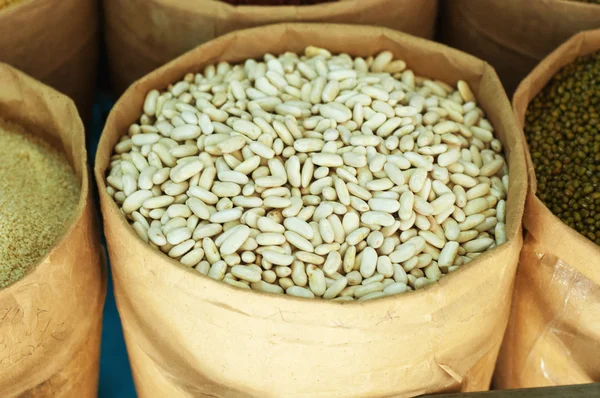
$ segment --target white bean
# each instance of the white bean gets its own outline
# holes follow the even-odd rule
[[[369,300],[425,287],[489,249],[506,242],[507,164],[501,154],[502,146],[466,81],[459,80],[455,87],[436,80],[419,77],[389,51],[364,59],[309,46],[303,54],[266,55],[261,63],[250,59],[240,66],[222,62],[207,66],[202,73],[188,75],[165,91],[151,90],[145,96],[139,121],[130,125],[127,135],[117,143],[107,176],[108,192],[126,216],[138,236],[185,265],[236,287],[271,293],[339,300]]]

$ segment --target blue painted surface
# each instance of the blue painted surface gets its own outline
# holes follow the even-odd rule
[[[116,307],[113,291],[112,276],[109,268],[108,277],[108,290],[104,310],[100,371],[99,398],[135,398],[136,396],[119,317]],[[114,102],[110,96],[101,92],[96,95],[91,124],[88,128],[87,146],[90,164],[92,168],[99,139],[107,116]],[[101,243],[105,245],[104,236]]]

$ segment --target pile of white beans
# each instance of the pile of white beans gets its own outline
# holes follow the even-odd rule
[[[115,147],[107,180],[107,189],[140,238],[154,248],[209,277],[244,289],[309,298],[317,297],[342,301],[375,299],[425,287],[506,240],[505,223],[508,176],[501,145],[467,83],[460,80],[455,88],[443,82],[415,76],[402,60],[395,60],[389,50],[368,58],[334,55],[322,48],[307,47],[303,56],[288,52],[279,56],[266,54],[261,62],[250,59],[240,66],[223,62],[205,67],[203,73],[189,74],[163,92],[152,90],[146,96],[139,124],[133,124]]]

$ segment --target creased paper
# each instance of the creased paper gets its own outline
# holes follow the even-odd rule
[[[110,114],[100,142],[95,168],[114,278],[115,293],[138,394],[142,397],[364,397],[410,396],[441,391],[487,390],[508,317],[513,279],[522,242],[521,221],[526,189],[525,157],[518,128],[507,98],[493,69],[480,60],[438,44],[388,29],[345,25],[281,24],[231,33],[200,46],[134,83],[118,101]],[[265,53],[302,52],[308,44],[323,47],[335,53],[346,52],[355,56],[369,56],[386,49],[405,61],[419,75],[435,77],[454,85],[460,77],[470,84],[503,144],[510,167],[511,184],[508,197],[507,230],[508,243],[496,248],[432,286],[418,292],[361,303],[345,303],[302,299],[243,290],[213,280],[166,257],[139,239],[105,190],[105,175],[114,145],[140,115],[146,93],[153,88],[164,88],[191,72],[201,71],[207,64],[219,61],[240,62],[248,58],[261,58]]]
[[[536,196],[536,180],[532,160],[527,152],[529,187],[524,216],[524,226],[527,232],[516,278],[512,312],[494,380],[499,388],[523,388],[587,383],[600,381],[600,247],[560,221]],[[581,32],[559,47],[541,62],[518,86],[513,99],[513,106],[519,125],[523,127],[527,106],[561,68],[571,63],[579,56],[600,50],[600,30]],[[521,135],[523,145],[527,147],[525,136]]]
[[[440,32],[440,39],[445,43],[474,55],[490,63],[497,71],[509,95],[513,93],[519,83],[544,57],[573,35],[585,29],[600,28],[600,5],[568,0],[452,0],[443,2]]]
[[[187,51],[219,36],[236,30],[283,22],[309,22],[346,23],[387,27],[423,37],[432,38],[435,30],[437,10],[437,0],[345,0],[310,6],[233,6],[219,0],[104,0],[107,44],[112,82],[116,91],[121,94],[125,88],[139,78]]]
[[[11,67],[0,63],[0,114],[3,119],[20,125],[31,133],[40,136],[58,146],[66,155],[81,182],[81,195],[77,209],[68,229],[47,255],[40,260],[36,267],[21,279],[0,291],[0,389],[2,397],[95,397],[97,389],[102,312],[106,290],[106,270],[102,260],[97,221],[91,194],[83,125],[72,101],[65,96]]]
[[[5,62],[64,93],[74,100],[84,121],[91,113],[92,99],[96,76],[96,66],[98,54],[98,4],[96,0],[23,0],[0,11],[0,62]]]

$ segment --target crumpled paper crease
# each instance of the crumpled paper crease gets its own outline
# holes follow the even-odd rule
[[[91,105],[96,75],[96,63],[98,55],[98,16],[96,0],[27,0],[0,11],[0,62],[5,62],[23,71],[67,95],[74,100],[84,120],[91,114]]]
[[[587,29],[600,28],[600,6],[576,1],[554,0],[453,0],[441,2],[440,37],[443,42],[488,61],[497,71],[508,93],[512,95],[518,84],[536,65],[545,56],[573,35]]]
[[[113,88],[120,93],[137,79],[196,46],[232,31],[281,22],[314,22],[347,23],[381,26],[407,32],[422,37],[433,38],[437,12],[437,0],[346,0],[310,6],[234,6],[220,1],[206,0],[105,0],[106,38]]]
[[[31,397],[58,396],[95,397],[97,388],[102,311],[106,289],[105,264],[101,262],[98,226],[91,196],[83,126],[72,101],[65,96],[7,65],[0,63],[0,118],[21,125],[31,133],[42,136],[65,152],[81,183],[81,195],[76,211],[65,232],[48,254],[40,260],[36,267],[20,280],[0,291],[0,388],[3,398],[24,395]]]
[[[536,178],[531,158],[527,152],[529,180],[529,190],[523,219],[526,234],[516,278],[511,316],[495,374],[495,386],[501,388],[523,388],[588,383],[600,380],[600,248],[558,219],[536,196]],[[600,50],[600,29],[579,33],[559,47],[541,62],[518,87],[513,99],[513,106],[519,125],[523,125],[528,104],[540,91],[556,72],[579,56]],[[524,134],[521,141],[527,146]]]

